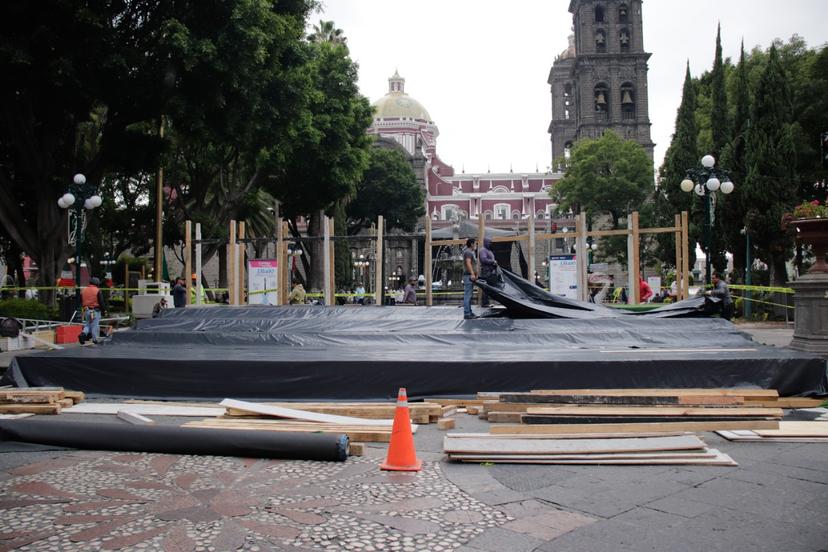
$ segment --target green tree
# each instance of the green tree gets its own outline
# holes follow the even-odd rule
[[[343,30],[336,27],[334,21],[328,21],[320,20],[319,25],[313,25],[313,32],[309,36],[309,41],[316,43],[327,42],[344,46],[347,48],[347,39],[344,35]]]
[[[695,115],[696,111],[696,91],[690,72],[688,62],[683,87],[682,100],[677,113],[674,134],[659,173],[659,187],[655,197],[655,210],[660,227],[673,225],[675,214],[684,211],[692,212],[697,197],[693,192],[685,193],[680,188],[681,181],[685,178],[687,169],[698,165],[699,155],[697,144],[698,134]],[[675,265],[675,242],[670,236],[658,235],[659,257],[662,262],[668,265]],[[695,245],[700,235],[700,227],[693,222],[698,217],[690,217],[689,238],[689,265],[693,265],[695,261]]]
[[[725,65],[722,59],[721,34],[721,25],[717,29],[714,61],[710,79],[711,107],[710,113],[711,147],[709,152],[720,164],[722,151],[726,148],[731,139],[730,120],[726,87],[726,78]],[[731,237],[726,228],[729,219],[726,215],[729,209],[726,204],[729,198],[725,198],[725,194],[716,194],[712,212],[713,217],[710,247],[711,262],[717,270],[724,270],[727,266],[726,254]],[[734,226],[740,225],[737,220]]]
[[[382,214],[389,230],[396,228],[407,231],[413,230],[419,218],[425,214],[423,189],[419,184],[411,166],[402,153],[396,150],[378,147],[374,147],[370,150],[368,167],[357,187],[355,198],[347,205],[348,223],[348,233],[352,235],[368,227]]]
[[[746,153],[747,176],[744,183],[745,197],[750,197],[750,207],[747,213],[747,227],[756,245],[759,256],[770,266],[770,280],[777,284],[783,284],[787,279],[785,264],[791,245],[791,239],[779,229],[782,214],[792,206],[798,187],[791,96],[787,75],[780,61],[779,54],[775,45],[770,48],[767,64],[757,87],[750,127],[747,134]]]
[[[654,187],[652,173],[652,163],[643,147],[634,141],[622,139],[612,131],[607,131],[600,138],[593,140],[581,140],[576,143],[571,154],[569,167],[564,177],[550,193],[557,198],[561,210],[585,211],[590,226],[601,216],[609,216],[611,229],[617,229],[621,218],[638,209],[651,194]],[[626,247],[614,239],[601,244],[601,252],[605,258],[618,259],[626,256]]]

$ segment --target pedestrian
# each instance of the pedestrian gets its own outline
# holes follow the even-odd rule
[[[410,277],[409,281],[404,290],[404,294],[402,302],[404,304],[412,304],[416,305],[416,287],[417,279],[414,277]]]
[[[175,284],[172,290],[173,302],[175,308],[185,308],[187,300],[186,299],[186,288],[183,277],[179,277],[175,279]]]
[[[493,286],[498,284],[500,280],[497,270],[498,266],[494,254],[491,250],[492,239],[486,236],[483,241],[483,247],[479,250],[480,270],[480,278],[488,284]],[[482,293],[482,306],[486,307],[490,306],[490,300],[488,295],[484,290]]]
[[[102,293],[99,287],[101,281],[96,277],[92,277],[89,284],[81,291],[82,305],[82,314],[83,326],[81,334],[79,336],[79,343],[84,346],[86,341],[91,340],[96,345],[98,341],[100,332],[100,323],[101,315],[106,313],[106,304]]]
[[[161,311],[167,308],[167,303],[166,298],[162,297],[160,301],[154,305],[152,313],[152,318],[157,318],[161,313]]]
[[[192,282],[190,294],[190,304],[193,305],[197,304],[197,293],[200,297],[200,303],[203,304],[205,303],[205,294],[203,286],[200,289],[200,294],[199,291],[198,280],[195,272],[191,276],[191,282]]]
[[[641,303],[645,303],[651,298],[653,297],[653,291],[650,285],[644,279],[643,275],[639,275],[639,290],[640,294],[639,299]]]
[[[721,317],[730,321],[734,313],[734,304],[727,283],[723,280],[718,272],[714,272],[712,275],[712,280],[713,288],[705,292],[705,296],[717,297],[721,299]]]
[[[473,312],[471,308],[471,304],[473,292],[473,283],[477,278],[477,274],[475,268],[477,261],[476,250],[477,244],[475,238],[468,238],[462,253],[464,272],[462,277],[464,288],[464,297],[463,301],[464,313],[464,319],[473,319],[478,318]]]
[[[355,301],[357,304],[364,305],[365,297],[365,288],[362,282],[358,282],[355,291]]]
[[[299,304],[305,304],[306,294],[305,289],[301,283],[297,281],[293,282],[293,287],[289,295],[288,300],[290,305]]]

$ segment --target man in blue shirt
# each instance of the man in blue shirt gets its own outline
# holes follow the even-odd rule
[[[464,285],[464,298],[463,302],[464,310],[464,319],[473,319],[478,317],[472,312],[471,303],[473,292],[473,282],[477,279],[476,268],[477,259],[476,252],[476,238],[468,238],[462,255],[464,271],[462,280]]]

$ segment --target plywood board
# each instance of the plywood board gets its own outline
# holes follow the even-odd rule
[[[52,404],[0,404],[0,413],[9,414],[27,413],[38,414],[59,414],[61,411],[61,406],[57,402]]]
[[[778,392],[774,390],[739,388],[632,388],[630,389],[568,389],[532,390],[530,394],[571,395],[592,395],[615,396],[679,396],[683,395],[704,396],[741,396],[746,398],[755,397],[766,399],[778,398]]]
[[[62,410],[62,413],[75,414],[109,414],[116,415],[120,410],[150,416],[171,416],[194,417],[219,416],[225,414],[225,409],[219,406],[211,407],[178,406],[171,404],[140,404],[118,403],[96,403],[87,401]]]
[[[302,410],[236,400],[234,399],[226,399],[220,402],[222,406],[256,413],[262,415],[284,418],[329,423],[387,427],[393,426],[393,419],[383,420],[368,419],[311,412]]]
[[[695,458],[715,458],[718,453],[708,450],[702,451],[680,451],[641,453],[592,454],[551,455],[525,455],[521,454],[509,455],[465,454],[450,454],[450,460],[467,460],[484,462],[490,459],[495,460],[509,459],[514,460],[616,460],[625,459],[629,460],[640,459],[672,459]]]
[[[467,438],[520,439],[601,439],[624,438],[659,437],[689,435],[695,435],[691,432],[685,432],[666,431],[662,432],[652,432],[602,433],[574,433],[552,434],[511,434],[489,433],[454,433],[448,434],[449,437],[458,439]]]
[[[572,454],[633,452],[705,449],[705,442],[693,435],[658,437],[605,439],[561,439],[547,440],[525,439],[457,439],[447,435],[444,439],[443,448],[445,453],[503,454]]]
[[[490,429],[490,433],[519,434],[593,433],[612,433],[651,432],[666,431],[670,432],[681,431],[706,431],[744,429],[778,429],[779,422],[774,420],[746,420],[744,421],[695,422],[646,423],[636,424],[614,423],[592,424],[539,424],[535,425],[519,424],[511,424],[493,425]]]
[[[756,430],[755,433],[763,437],[828,437],[828,424],[821,421],[783,421],[779,423],[779,428],[775,430]]]
[[[763,418],[743,416],[652,416],[559,416],[545,415],[541,416],[521,414],[521,423],[528,425],[538,425],[559,424],[563,425],[588,424],[625,423],[627,424],[662,423],[668,424],[698,422],[703,423],[733,422],[757,420],[776,420],[780,418]]]
[[[514,460],[507,458],[491,458],[484,461],[488,463],[538,464],[561,464],[584,465],[700,465],[723,466],[737,466],[738,464],[730,457],[726,454],[719,452],[716,457],[712,458],[705,457],[701,458],[649,459],[643,459],[569,460],[564,459],[546,460]],[[472,462],[481,462],[481,460],[472,460]]]
[[[554,407],[531,407],[527,409],[527,414],[534,415],[577,416],[708,416],[743,416],[766,417],[783,417],[782,409],[743,407],[698,408],[694,407],[650,407],[644,406],[640,407],[624,406],[556,406]]]

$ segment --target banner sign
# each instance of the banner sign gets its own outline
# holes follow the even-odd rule
[[[549,257],[549,289],[551,293],[562,296],[574,299],[578,299],[577,278],[577,264],[575,255],[558,255]]]
[[[248,304],[253,305],[259,304],[264,305],[277,305],[278,271],[278,264],[276,260],[248,260]]]

